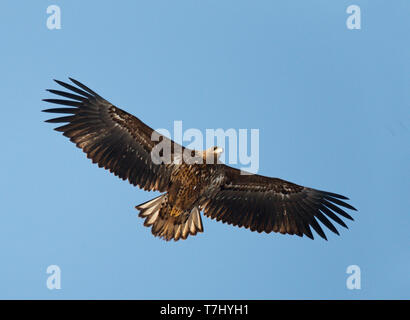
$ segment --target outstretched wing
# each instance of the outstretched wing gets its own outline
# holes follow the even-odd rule
[[[342,200],[349,200],[341,195],[300,186],[280,179],[266,177],[258,175],[241,175],[239,170],[223,165],[225,177],[222,186],[212,193],[205,196],[201,201],[201,208],[206,216],[236,226],[248,228],[252,231],[265,232],[279,232],[283,234],[295,234],[299,236],[305,235],[312,239],[314,238],[310,228],[311,227],[323,238],[327,240],[326,236],[318,221],[335,233],[339,234],[337,230],[329,218],[346,228],[348,227],[339,216],[352,220],[354,219],[340,207],[357,210]]]
[[[42,110],[46,112],[67,115],[45,121],[52,123],[66,123],[62,126],[55,128],[55,130],[61,132],[86,153],[93,163],[97,163],[99,167],[103,167],[124,180],[128,179],[131,184],[136,185],[147,190],[165,191],[168,186],[173,165],[155,164],[151,158],[151,152],[157,142],[152,140],[153,130],[137,118],[115,106],[81,83],[71,78],[70,79],[76,86],[61,81],[55,80],[58,84],[70,91],[48,90],[49,92],[69,99],[44,99],[45,102],[62,105],[65,107]],[[180,146],[171,141],[174,146]],[[160,139],[168,139],[164,137]]]

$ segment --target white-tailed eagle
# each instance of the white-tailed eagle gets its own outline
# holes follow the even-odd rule
[[[66,99],[44,99],[44,101],[64,106],[42,111],[64,115],[45,121],[52,123],[64,123],[54,130],[61,132],[86,153],[93,162],[113,173],[120,178],[144,189],[162,192],[164,194],[135,207],[140,211],[139,216],[145,219],[144,225],[151,228],[152,234],[166,240],[180,240],[203,231],[200,210],[206,216],[235,226],[248,228],[252,231],[271,233],[276,232],[313,238],[312,229],[323,238],[327,239],[319,222],[335,233],[339,234],[333,223],[348,228],[339,216],[354,220],[343,208],[357,210],[345,201],[349,199],[341,195],[305,187],[284,180],[258,175],[242,175],[239,170],[220,163],[187,163],[175,161],[168,163],[157,163],[152,160],[151,154],[158,141],[153,141],[153,130],[139,119],[115,106],[78,81],[70,78],[74,85],[55,80],[60,85],[69,91],[47,90]],[[219,157],[222,148],[214,147],[202,152],[191,151],[205,159],[210,156]],[[172,150],[187,150],[171,140]],[[172,153],[172,159],[176,159],[178,155]]]

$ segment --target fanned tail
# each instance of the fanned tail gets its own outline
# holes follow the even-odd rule
[[[203,232],[203,227],[199,209],[195,206],[190,212],[188,211],[178,216],[172,216],[168,214],[169,207],[168,204],[168,194],[164,194],[144,203],[136,206],[136,209],[140,211],[139,217],[145,218],[144,226],[151,227],[152,234],[167,241],[173,239],[176,241],[180,239],[186,239],[190,235],[195,235],[199,232]]]

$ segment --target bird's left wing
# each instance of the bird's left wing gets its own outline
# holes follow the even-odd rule
[[[89,159],[118,176],[124,180],[128,179],[131,184],[136,185],[147,190],[165,191],[168,185],[173,166],[160,164],[152,162],[151,152],[158,142],[152,141],[152,136],[155,131],[149,127],[137,118],[115,106],[78,81],[70,78],[76,86],[60,81],[54,80],[60,85],[69,91],[49,90],[49,92],[69,99],[43,99],[47,102],[64,106],[64,107],[42,110],[46,112],[66,115],[45,121],[52,123],[66,123],[54,130],[61,132],[86,153]],[[182,147],[171,141],[172,147],[178,146]],[[169,138],[161,136],[162,141]]]
[[[295,234],[299,236],[306,235],[313,240],[313,235],[310,228],[311,226],[322,238],[327,239],[325,234],[318,221],[335,233],[340,234],[329,219],[347,228],[347,226],[339,216],[352,220],[354,219],[340,207],[357,210],[343,200],[349,200],[344,196],[301,186],[284,180],[257,175],[241,175],[239,170],[223,165],[224,182],[218,189],[205,195],[201,200],[201,208],[206,216],[236,226],[248,228],[252,231],[265,232],[279,232],[283,234]]]

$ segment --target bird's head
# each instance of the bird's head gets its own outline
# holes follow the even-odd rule
[[[223,152],[224,151],[222,147],[214,146],[213,146],[204,151],[204,158],[206,159],[206,163],[215,164],[213,163],[218,163],[219,158],[220,156]]]

